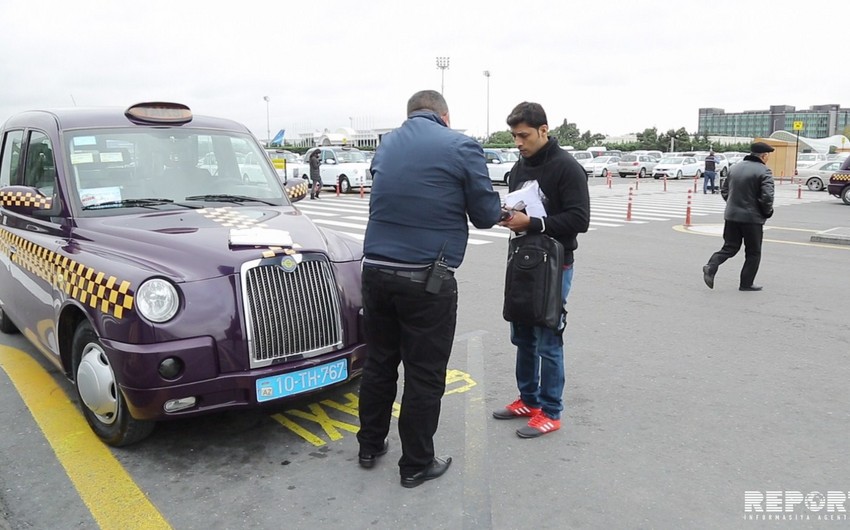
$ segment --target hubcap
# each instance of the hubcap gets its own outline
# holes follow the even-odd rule
[[[94,413],[100,421],[106,424],[111,424],[116,420],[118,406],[114,375],[105,353],[99,345],[92,343],[85,346],[77,372],[76,383],[81,397],[86,407]]]

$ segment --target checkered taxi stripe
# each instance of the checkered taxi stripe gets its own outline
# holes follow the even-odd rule
[[[238,228],[267,227],[264,223],[259,222],[259,220],[245,215],[238,210],[230,207],[222,207],[220,208],[205,208],[196,210],[199,214],[225,227]]]
[[[850,174],[842,173],[836,173],[832,175],[830,180],[838,182],[849,181],[850,181]]]
[[[302,197],[306,196],[309,190],[309,186],[307,182],[302,180],[303,182],[292,186],[288,185],[286,187],[287,194],[290,199],[294,199],[299,196]]]
[[[41,195],[33,192],[12,191],[0,192],[0,205],[6,206],[29,207],[43,209],[50,209],[52,202],[52,198]]]
[[[115,276],[111,276],[37,245],[0,228],[0,253],[9,256],[14,263],[57,288],[63,290],[69,296],[94,309],[121,319],[126,311],[132,311],[134,298],[130,282],[118,280]],[[13,255],[12,248],[17,249]]]

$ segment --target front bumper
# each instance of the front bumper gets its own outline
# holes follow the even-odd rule
[[[360,375],[366,356],[366,344],[356,344],[324,355],[277,364],[262,368],[225,373],[220,372],[215,343],[211,337],[197,337],[163,343],[139,345],[106,340],[102,342],[132,416],[140,420],[161,420],[198,415],[222,410],[253,408],[259,406],[256,394],[256,380],[263,378],[301,370],[343,359],[347,360],[349,377],[332,385],[293,396],[299,397],[343,384]],[[184,371],[174,380],[166,380],[157,373],[160,362],[170,357],[177,357],[184,362]],[[195,406],[175,412],[165,412],[164,406],[169,400],[196,397]],[[273,404],[284,400],[265,402]]]

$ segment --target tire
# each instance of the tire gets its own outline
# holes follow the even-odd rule
[[[339,183],[340,193],[345,194],[351,193],[352,189],[351,185],[349,181],[346,176],[340,176]]]
[[[637,176],[637,178],[645,178],[646,174],[646,172],[645,168],[641,168],[639,173]]]
[[[681,170],[679,170],[676,175],[676,180],[680,180],[682,178],[683,174]]]
[[[96,435],[106,444],[115,447],[127,446],[146,438],[153,430],[155,422],[134,419],[130,414],[124,398],[115,380],[114,373],[100,341],[89,321],[85,320],[77,326],[73,337],[72,346],[74,383],[84,417]]]
[[[509,184],[509,180],[510,172],[506,172],[508,173],[505,173],[503,181],[504,184],[507,185]]]
[[[728,172],[727,168],[723,168],[720,172],[719,175],[721,178],[725,178],[728,173]]]
[[[10,334],[14,333],[18,331],[16,327],[2,308],[0,308],[0,332],[6,334]]]
[[[850,185],[846,186],[845,186],[841,193],[841,198],[844,203],[848,205],[850,205]]]
[[[811,177],[806,183],[807,188],[812,191],[822,191],[825,187],[823,183],[820,178],[815,177]]]
[[[608,172],[607,168],[603,168],[601,175],[602,178],[607,178],[608,176]]]
[[[694,178],[698,180],[702,175],[701,171],[698,169],[695,174],[695,176]]]

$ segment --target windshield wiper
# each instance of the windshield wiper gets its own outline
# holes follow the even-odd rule
[[[251,202],[258,202],[273,206],[276,204],[259,198],[240,195],[222,194],[208,194],[206,195],[199,195],[189,196],[184,199],[188,201],[192,200],[216,202],[232,202],[236,203]]]
[[[127,199],[100,203],[83,206],[83,210],[90,210],[127,207],[144,207],[151,208],[154,206],[173,203],[173,200],[164,198],[140,198],[138,199]]]

